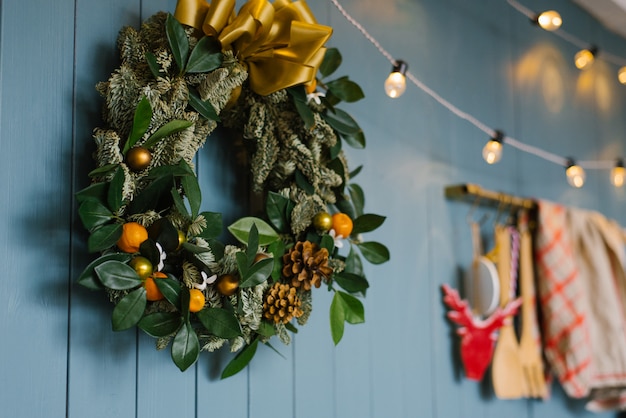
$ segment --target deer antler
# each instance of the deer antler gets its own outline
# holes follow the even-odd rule
[[[450,320],[462,326],[473,328],[474,326],[473,318],[471,310],[467,301],[461,299],[457,290],[453,289],[445,283],[442,287],[444,294],[443,300],[452,311],[448,312],[447,315]],[[465,332],[465,329],[460,329],[459,333]]]
[[[486,320],[484,325],[485,329],[490,331],[494,331],[498,329],[503,325],[505,320],[510,316],[514,316],[517,312],[522,302],[521,297],[515,300],[510,302],[503,308],[499,308]]]

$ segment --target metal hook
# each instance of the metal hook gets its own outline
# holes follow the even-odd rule
[[[476,195],[474,202],[470,208],[470,209],[466,217],[466,222],[470,225],[477,223],[478,225],[482,225],[488,218],[488,214],[485,213],[478,221],[474,221],[473,216],[476,209],[479,205],[481,197],[480,195]]]

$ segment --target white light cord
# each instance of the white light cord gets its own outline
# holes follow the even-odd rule
[[[485,124],[473,116],[461,110],[445,99],[421,81],[410,72],[407,71],[406,76],[413,84],[458,117],[467,121],[486,134],[491,138],[496,137],[496,131]],[[563,157],[524,143],[514,138],[504,136],[503,142],[519,150],[536,156],[540,158],[558,165],[566,166],[568,162],[568,158]],[[337,0],[330,0],[348,22],[358,29],[365,38],[373,44],[376,48],[392,65],[396,65],[396,60],[357,20],[353,18]],[[604,160],[600,161],[590,160],[585,161],[577,161],[576,163],[584,169],[599,170],[604,170],[614,168],[617,161],[610,161]],[[536,14],[519,3],[514,0],[506,0],[509,4],[521,13],[533,20]],[[585,44],[577,38],[559,29],[556,33],[564,39],[578,46],[582,44],[581,48],[586,48]],[[604,53],[605,57],[611,54]]]

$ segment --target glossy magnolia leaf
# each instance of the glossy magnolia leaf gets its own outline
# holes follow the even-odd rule
[[[251,344],[243,348],[227,365],[223,371],[221,377],[223,379],[227,378],[234,375],[242,370],[247,366],[254,356],[256,352],[258,344],[258,339],[254,339]]]
[[[181,74],[186,66],[189,50],[189,42],[184,29],[180,23],[169,13],[166,20],[166,35],[173,55]]]
[[[342,200],[338,200],[335,205],[339,211],[347,214],[351,219],[355,219],[356,217],[355,211],[353,206],[351,202],[347,200],[343,199]]]
[[[95,183],[76,193],[75,196],[76,200],[81,203],[89,200],[93,200],[99,202],[103,205],[106,205],[108,188],[108,183],[104,182],[98,182],[100,183]]]
[[[334,238],[327,234],[326,234],[321,237],[320,247],[322,248],[326,248],[329,254],[333,254],[334,248]]]
[[[313,186],[309,183],[307,178],[306,177],[300,170],[296,169],[295,172],[295,176],[296,184],[309,195],[313,195],[315,194],[315,190]]]
[[[147,302],[145,288],[141,287],[126,295],[115,307],[112,314],[112,327],[114,331],[119,331],[127,329],[137,324],[143,315]]]
[[[183,372],[196,362],[199,356],[200,347],[197,335],[192,326],[187,320],[180,329],[172,341],[171,356],[177,367]]]
[[[349,177],[350,179],[354,179],[361,171],[363,167],[363,165],[361,165],[359,166],[349,173]]]
[[[188,164],[182,158],[178,165],[167,165],[155,167],[146,175],[145,179],[155,179],[168,176],[178,177],[189,176],[194,176],[195,174]]]
[[[266,321],[261,321],[261,322],[257,331],[258,334],[264,337],[271,337],[276,334],[276,329],[275,331],[274,325]]]
[[[158,288],[167,300],[174,306],[178,308],[182,305],[180,305],[181,286],[180,282],[172,276],[168,274],[168,278],[161,278],[155,281]]]
[[[351,200],[355,209],[355,215],[359,218],[363,213],[365,202],[365,198],[364,193],[361,187],[357,184],[352,183],[348,186],[348,190],[351,198]],[[354,233],[363,232],[367,232],[362,230]]]
[[[111,221],[114,216],[110,210],[99,202],[94,200],[86,200],[80,206],[78,212],[81,220],[86,229],[92,230]]]
[[[208,239],[207,242],[215,258],[215,260],[221,260],[224,256],[225,249],[225,245],[219,241],[215,239]]]
[[[144,148],[150,149],[156,145],[160,140],[170,135],[172,135],[181,131],[188,128],[193,125],[193,122],[184,120],[172,120],[162,126],[155,132],[149,137],[143,145]]]
[[[290,199],[274,192],[270,191],[267,196],[266,207],[266,212],[270,222],[279,232],[288,232],[289,222],[287,216],[287,207]]]
[[[342,100],[346,102],[355,102],[364,98],[364,94],[362,90],[358,84],[352,81],[346,76],[344,76],[336,80],[330,81],[325,83],[329,90],[337,97]]]
[[[342,56],[337,48],[328,48],[325,53],[325,55],[322,63],[320,66],[319,70],[322,76],[326,77],[335,72],[341,64],[342,60]]]
[[[156,266],[160,263],[160,251],[156,245],[156,241],[150,238],[148,238],[140,244],[139,248],[139,252],[143,257],[147,258],[156,270]]]
[[[105,165],[97,168],[88,173],[88,175],[90,178],[104,176],[110,173],[120,166],[118,165],[120,164],[107,164]]]
[[[354,135],[358,133],[361,129],[354,119],[350,115],[344,111],[340,109],[335,109],[335,112],[327,112],[322,115],[323,117],[329,125],[341,134],[350,135]]]
[[[118,167],[109,185],[107,196],[107,201],[110,209],[114,212],[118,211],[122,205],[123,201],[123,186],[125,181],[125,177],[124,170],[120,167]]]
[[[231,339],[242,335],[242,331],[239,322],[233,312],[218,308],[206,308],[196,313],[197,316],[209,333],[221,338],[227,339]]]
[[[161,245],[163,251],[167,253],[175,251],[179,245],[179,237],[178,230],[168,218],[161,218],[152,224],[149,228],[149,237],[153,239]]]
[[[252,287],[264,282],[269,278],[273,270],[274,258],[265,258],[253,264],[246,272],[245,277],[243,274],[239,287],[242,288]]]
[[[355,324],[364,322],[364,309],[362,303],[356,298],[347,293],[340,291],[336,291],[331,304],[330,311],[330,319],[331,335],[336,346],[339,343],[343,335],[344,329],[344,322]]]
[[[279,239],[279,236],[271,226],[261,219],[253,217],[245,217],[238,220],[229,226],[228,229],[234,237],[242,243],[247,245],[249,232],[253,224],[255,225],[258,231],[259,245],[266,246]]]
[[[353,224],[354,224],[353,229],[354,234],[370,232],[376,229],[382,225],[386,218],[382,216],[374,214],[364,214],[354,219]]]
[[[173,175],[167,175],[155,179],[136,196],[129,206],[129,212],[132,214],[142,213],[151,210],[160,210],[159,202],[162,206],[166,205],[161,201],[165,195],[171,197],[170,191],[174,183]]]
[[[364,134],[362,130],[359,130],[358,132],[351,134],[340,133],[341,138],[351,147],[357,149],[362,149],[366,147],[366,142]]]
[[[204,246],[200,246],[186,242],[184,243],[183,244],[183,248],[190,253],[195,254],[199,254],[204,253],[212,251]]]
[[[368,281],[362,276],[355,274],[349,273],[345,271],[334,275],[334,281],[345,290],[351,293],[365,292],[369,285]]]
[[[115,245],[121,236],[123,228],[121,224],[114,224],[110,225],[105,225],[99,227],[92,232],[88,239],[88,251],[93,253],[105,250]]]
[[[138,327],[151,336],[156,338],[169,336],[177,331],[183,322],[180,314],[175,312],[154,312],[143,317],[138,323]]]
[[[131,131],[122,151],[124,155],[129,151],[146,132],[150,124],[152,116],[152,108],[148,99],[143,95],[142,98],[138,104],[135,112]]]
[[[349,253],[345,261],[345,270],[346,272],[362,276],[364,276],[363,266],[362,261],[358,253],[355,251],[353,246],[351,245]]]
[[[205,36],[197,42],[189,57],[186,68],[186,73],[196,73],[212,71],[216,69],[222,64],[223,58],[220,42],[215,37]]]
[[[103,255],[89,264],[84,270],[78,278],[77,281],[80,285],[93,290],[98,290],[103,288],[103,286],[95,271],[95,267],[107,261],[116,261],[126,263],[133,257],[129,254],[123,253],[115,253],[111,254]]]
[[[279,240],[274,242],[268,246],[268,252],[273,255],[274,262],[272,271],[271,276],[275,281],[279,281],[281,277],[283,264],[282,261],[282,257],[285,252],[285,243],[281,240]]]
[[[115,290],[128,290],[142,285],[142,281],[139,277],[135,270],[126,263],[114,260],[108,260],[94,267],[94,269],[101,283],[108,288]]]
[[[246,256],[246,265],[250,267],[253,263],[258,251],[259,242],[258,229],[255,224],[252,224],[249,232],[247,246],[245,254]]]
[[[160,66],[157,61],[156,57],[152,52],[148,51],[146,51],[145,55],[146,61],[151,72],[155,78],[157,78],[161,76],[161,70]]]
[[[207,239],[216,238],[222,233],[223,227],[222,214],[215,212],[203,212],[199,215],[201,215],[205,218],[207,226],[206,227],[199,236]]]
[[[170,192],[174,205],[175,206],[177,211],[186,218],[190,218],[190,215],[188,210],[185,204],[183,199],[180,195],[176,187],[172,187]]]
[[[208,101],[203,101],[196,91],[190,88],[189,93],[189,103],[194,110],[195,110],[206,119],[220,122],[220,119],[215,109],[212,104]]]
[[[197,177],[193,176],[186,176],[181,179],[181,183],[185,194],[189,203],[191,210],[191,216],[194,220],[197,216],[200,208],[201,202],[201,192]]]
[[[370,263],[375,264],[381,264],[389,260],[390,256],[389,251],[386,246],[380,243],[376,242],[365,242],[357,244],[362,254]]]

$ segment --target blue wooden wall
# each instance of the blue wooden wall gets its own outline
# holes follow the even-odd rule
[[[538,197],[598,210],[626,225],[624,190],[613,190],[605,172],[590,172],[584,189],[575,190],[566,185],[563,168],[508,148],[499,165],[487,166],[479,155],[487,137],[411,85],[403,97],[393,101],[384,95],[382,84],[391,66],[327,0],[309,0],[318,20],[335,28],[330,45],[339,47],[345,59],[341,70],[362,85],[368,99],[347,108],[361,124],[369,141],[365,151],[349,151],[351,166],[365,165],[357,181],[366,191],[368,212],[385,214],[389,219],[371,238],[388,244],[393,259],[385,265],[366,268],[372,285],[365,303],[367,324],[348,327],[341,345],[333,347],[328,327],[329,294],[316,291],[314,316],[289,347],[279,347],[285,359],[262,346],[249,369],[223,382],[217,376],[230,354],[206,355],[186,373],[179,373],[166,352],[154,351],[152,340],[134,331],[113,333],[108,325],[112,306],[100,295],[79,288],[74,281],[91,257],[85,252],[86,236],[77,219],[73,193],[86,186],[93,148],[91,129],[100,125],[101,100],[93,88],[117,66],[116,36],[121,25],[136,25],[158,10],[174,11],[175,0],[0,0],[0,262],[0,417],[273,417],[281,418],[414,417],[585,417],[584,402],[568,400],[555,383],[550,402],[496,400],[488,383],[478,384],[462,379],[452,327],[445,319],[439,288],[443,282],[458,286],[458,270],[470,262],[471,250],[466,205],[444,200],[443,187],[468,181],[515,194]],[[343,0],[343,4],[392,54],[409,62],[410,70],[445,98],[492,127],[551,152],[586,159],[611,158],[625,154],[626,88],[618,84],[612,67],[601,63],[582,75],[570,63],[576,48],[533,26],[503,0]],[[197,160],[206,210],[224,211],[227,220],[246,213],[230,155],[217,138],[210,138]],[[626,41],[604,30],[594,20],[566,0],[524,0],[530,9],[558,8],[569,31],[626,58]]]

